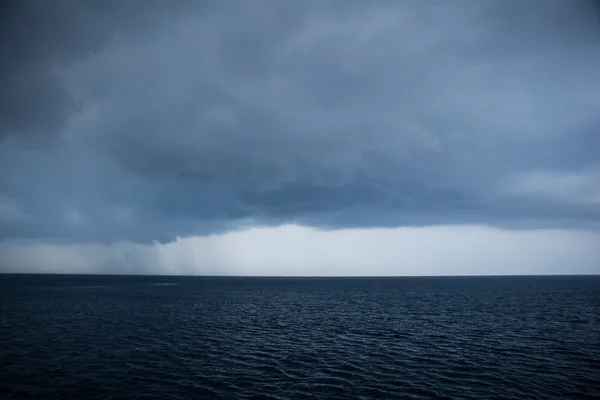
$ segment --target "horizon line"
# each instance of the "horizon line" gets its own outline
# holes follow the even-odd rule
[[[208,274],[196,275],[160,274],[134,274],[104,273],[76,273],[54,272],[0,272],[0,275],[7,275],[70,276],[95,276],[118,277],[154,277],[187,278],[265,278],[288,279],[336,279],[385,278],[475,278],[479,277],[483,278],[504,277],[600,277],[600,273],[584,273],[580,274],[576,273],[563,274],[559,273],[555,274],[486,274],[460,275],[321,275],[220,275],[212,275]]]

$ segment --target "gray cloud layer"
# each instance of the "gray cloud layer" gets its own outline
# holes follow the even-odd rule
[[[1,67],[0,126],[0,237],[79,241],[169,240],[173,237],[230,230],[244,224],[302,223],[320,227],[383,226],[477,223],[516,227],[599,227],[600,208],[600,25],[595,2],[566,0],[494,1],[364,1],[143,2],[64,2],[17,1],[4,6]]]

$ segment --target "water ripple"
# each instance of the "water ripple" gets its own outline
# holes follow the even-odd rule
[[[372,279],[250,279],[119,277],[44,277],[2,276],[0,283],[0,362],[0,397],[22,399],[107,398],[182,399],[193,398],[228,399],[349,399],[396,398],[429,399],[495,399],[600,398],[600,278],[591,277],[538,278]]]

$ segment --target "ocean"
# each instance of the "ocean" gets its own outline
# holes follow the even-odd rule
[[[0,275],[0,399],[407,399],[600,399],[600,276],[538,277],[332,278],[270,278],[44,275]]]

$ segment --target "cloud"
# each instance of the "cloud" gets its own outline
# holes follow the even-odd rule
[[[330,232],[292,225],[286,225],[275,228],[253,228],[225,234],[202,237],[181,238],[171,243],[145,245],[123,242],[106,245],[92,244],[59,245],[55,244],[0,243],[0,264],[2,272],[124,273],[133,274],[188,275],[300,276],[364,276],[453,275],[599,274],[600,236],[597,232],[565,230],[544,230],[512,231],[475,226],[432,226],[423,228],[361,229],[344,229]]]
[[[273,226],[288,223],[324,228],[379,227],[479,224],[515,228],[598,228],[600,212],[596,202],[599,155],[600,103],[600,26],[590,3],[566,1],[463,1],[449,5],[442,2],[209,2],[150,2],[142,9],[133,2],[57,2],[50,6],[31,1],[13,2],[6,13],[2,46],[6,62],[0,74],[4,90],[0,98],[0,194],[11,201],[2,203],[2,215],[12,213],[11,223],[0,225],[0,237],[102,243],[169,241],[179,237],[227,232],[249,224]]]
[[[170,22],[172,17],[194,10],[189,8],[190,2],[183,0],[167,5],[162,1],[150,0],[144,4],[148,5],[142,11],[134,1],[121,2],[112,0],[102,2],[90,1],[72,2],[68,0],[57,0],[50,3],[31,0],[7,0],[1,4],[0,23],[1,27],[0,50],[3,62],[0,68],[0,82],[3,88],[0,98],[0,136],[17,135],[30,145],[48,144],[48,138],[59,134],[70,114],[79,111],[81,104],[76,102],[69,89],[60,79],[60,71],[71,66],[95,52],[100,51],[116,36],[146,34],[153,27],[161,27]]]
[[[551,171],[531,172],[514,178],[509,190],[513,195],[536,196],[542,199],[568,204],[573,204],[580,207],[585,206],[597,208],[600,204],[600,167],[595,167],[579,173],[571,173],[560,171]]]

